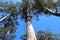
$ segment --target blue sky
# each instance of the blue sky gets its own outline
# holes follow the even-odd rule
[[[57,17],[52,15],[48,17],[45,15],[41,16],[39,16],[40,20],[38,21],[36,21],[33,17],[32,22],[35,32],[37,32],[39,30],[47,31],[49,28],[49,32],[50,30],[51,32],[56,34],[59,33],[60,33],[60,17]],[[25,22],[20,20],[21,19],[18,19],[20,26],[18,26],[15,34],[16,34],[16,36],[15,40],[22,40],[20,39],[21,35],[23,35],[26,31],[26,27]],[[14,4],[16,2],[21,2],[21,0],[14,0]],[[6,1],[8,0],[4,0]]]
[[[53,33],[58,34],[56,33],[60,33],[60,28],[59,30],[60,26],[60,17],[52,16],[47,17],[46,15],[42,15],[44,16],[39,16],[40,20],[38,21],[37,21],[33,19],[32,18],[32,23],[36,33],[38,30],[48,31],[48,30],[52,32]],[[23,35],[26,31],[26,26],[24,21],[19,20],[20,26],[18,26],[18,28],[16,32],[16,36],[18,36],[14,39],[16,40],[20,40],[18,39],[22,40],[20,39],[21,35]]]

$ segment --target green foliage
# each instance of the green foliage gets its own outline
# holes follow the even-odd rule
[[[59,39],[60,36],[57,34],[53,34],[52,32],[48,32],[47,30],[47,32],[40,30],[36,33],[37,40],[59,40],[60,38]],[[23,34],[21,37],[22,40],[26,40],[26,34]]]
[[[9,3],[7,2],[4,3],[4,2],[0,2],[1,4],[0,4],[0,8],[2,6],[2,8],[0,10],[2,12],[3,11],[3,12],[10,13],[11,15],[12,16],[16,18],[20,14],[20,15],[22,19],[26,19],[27,16],[27,9],[29,9],[29,12],[32,18],[34,14],[34,16],[38,14],[38,15],[41,15],[43,11],[45,13],[44,11],[45,10],[44,7],[50,8],[49,9],[54,9],[57,6],[57,3],[59,5],[59,2],[56,2],[56,3],[53,0],[46,0],[46,1],[45,0],[22,0],[22,3],[20,3],[18,2],[15,4],[11,1]],[[2,8],[4,8],[2,9]],[[36,10],[37,10],[37,11]],[[36,11],[36,12],[35,11]],[[47,13],[48,14],[48,13]]]
[[[29,14],[30,14],[29,17],[31,17],[32,20],[32,17],[36,16],[38,19],[38,15],[41,15],[43,11],[44,14],[51,14],[56,16],[60,16],[60,14],[56,13],[58,14],[54,14],[49,11],[46,9],[44,8],[46,7],[53,10],[54,9],[56,8],[54,7],[60,6],[60,1],[59,0],[56,2],[55,2],[52,0],[45,0],[47,1],[43,0],[22,0],[21,4],[20,2],[17,2],[15,5],[12,1],[8,2],[2,2],[1,0],[0,5],[0,12],[5,12],[7,14],[5,15],[10,14],[6,19],[0,22],[1,23],[3,24],[4,28],[8,29],[7,32],[5,29],[4,33],[6,31],[6,34],[9,29],[10,31],[10,35],[12,35],[12,33],[14,33],[16,29],[17,24],[18,26],[18,21],[17,20],[19,15],[20,17],[18,18],[24,19],[26,21],[28,16],[26,15]],[[6,35],[5,33],[4,37],[1,38],[3,39],[7,38],[5,37]],[[50,34],[48,34],[48,35],[50,39]],[[27,13],[27,8],[29,12]],[[2,30],[0,33],[1,35]],[[10,37],[12,38],[12,36],[9,36]],[[47,34],[46,33],[46,35],[47,35]],[[38,39],[39,39],[39,38],[38,37]],[[43,39],[43,38],[42,37],[42,39]]]

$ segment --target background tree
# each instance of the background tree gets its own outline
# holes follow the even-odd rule
[[[59,36],[60,38],[59,34],[53,34],[52,32],[39,30],[36,34],[37,40],[60,40],[60,39]],[[23,34],[21,37],[22,40],[26,40],[27,38],[26,39],[26,34]]]

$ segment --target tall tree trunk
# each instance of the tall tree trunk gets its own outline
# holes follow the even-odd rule
[[[37,40],[36,37],[33,26],[32,25],[31,21],[28,21],[27,24],[27,40]]]
[[[27,40],[37,40],[34,30],[31,20],[30,14],[29,13],[27,9],[27,23],[26,21],[27,27]]]

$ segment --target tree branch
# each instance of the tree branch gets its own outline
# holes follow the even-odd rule
[[[7,18],[10,14],[6,14],[8,15],[0,19],[0,22]]]
[[[43,8],[51,13],[54,13],[52,10],[46,7]]]
[[[46,12],[48,14],[47,12],[50,12],[51,15],[58,16],[60,17],[60,12],[54,12],[50,9],[46,7],[44,7],[44,12]]]

